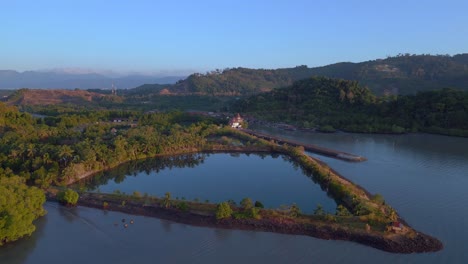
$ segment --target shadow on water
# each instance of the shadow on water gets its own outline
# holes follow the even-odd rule
[[[72,185],[73,188],[77,188],[88,191],[97,191],[101,185],[105,185],[111,181],[118,183],[123,183],[127,177],[136,177],[144,172],[147,175],[168,169],[179,168],[194,168],[204,163],[206,158],[214,153],[197,153],[195,154],[190,154],[153,158],[129,162],[122,164],[115,168],[107,171],[100,172],[90,177],[84,179]],[[254,155],[264,159],[269,156],[275,159],[281,156],[286,161],[290,161],[277,153],[270,154],[264,153],[228,153],[232,157],[239,157],[242,155]],[[294,168],[298,168],[297,164],[293,163]]]
[[[171,233],[172,229],[173,222],[169,221],[161,221],[161,225],[163,229],[166,233]]]
[[[58,206],[58,211],[60,215],[64,219],[68,222],[71,223],[73,223],[78,217],[78,210],[75,209],[77,208],[68,208],[64,206]]]

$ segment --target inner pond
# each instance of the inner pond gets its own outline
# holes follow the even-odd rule
[[[259,201],[267,208],[279,208],[296,203],[304,213],[313,213],[319,203],[328,212],[334,214],[337,203],[325,193],[318,184],[314,183],[312,175],[306,175],[299,165],[289,160],[287,156],[272,154],[259,154],[219,153],[213,154],[201,153],[199,154],[183,155],[168,157],[163,157],[128,163],[80,182],[74,186],[89,191],[107,193],[122,192],[128,194],[137,192],[141,195],[148,195],[162,197],[168,191],[173,199],[217,203],[233,199],[238,205],[243,198],[248,197],[254,202]]]

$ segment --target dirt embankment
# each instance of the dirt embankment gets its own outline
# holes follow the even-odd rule
[[[386,235],[372,231],[368,232],[358,229],[354,230],[349,228],[345,228],[335,223],[329,223],[321,221],[315,224],[296,221],[289,219],[274,218],[250,219],[231,219],[217,220],[212,213],[192,211],[188,210],[184,211],[174,208],[167,208],[163,207],[158,204],[146,205],[142,202],[128,201],[122,207],[122,203],[103,194],[96,194],[86,193],[80,197],[78,205],[95,208],[102,209],[106,201],[105,210],[117,211],[130,214],[148,216],[196,226],[243,230],[259,231],[298,235],[304,235],[324,239],[343,240],[356,242],[385,251],[395,253],[413,253],[432,252],[441,250],[443,246],[439,240],[425,234],[417,233],[413,236],[400,235],[396,234]],[[49,195],[48,200],[55,200],[53,196]]]

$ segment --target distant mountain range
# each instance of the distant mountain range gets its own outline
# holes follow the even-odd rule
[[[351,80],[355,80],[365,86],[378,95],[387,94],[413,94],[419,91],[425,91],[446,88],[453,88],[468,90],[468,54],[461,54],[452,56],[440,55],[418,55],[402,54],[397,56],[357,63],[343,62],[320,67],[310,68],[306,66],[271,70],[259,69],[237,68],[213,71],[206,74],[193,74],[184,80],[178,82],[172,86],[148,85],[137,87],[135,91],[142,90],[146,93],[152,93],[173,94],[231,95],[250,95],[292,85],[294,81],[316,76]]]
[[[157,76],[133,75],[118,77],[110,77],[96,73],[74,73],[55,71],[51,72],[33,71],[18,72],[11,70],[0,70],[0,89],[15,89],[26,88],[49,89],[73,89],[77,88],[82,89],[110,89],[113,83],[117,89],[130,89],[147,83],[172,84],[179,80],[184,79],[186,76]]]
[[[296,81],[313,77],[324,77],[358,81],[361,85],[366,86],[377,95],[388,94],[413,94],[419,91],[426,91],[447,88],[453,88],[468,90],[468,54],[460,54],[452,56],[444,55],[419,55],[401,54],[396,56],[357,63],[345,62],[333,64],[321,67],[310,68],[306,66],[298,66],[293,68],[273,69],[262,69],[234,68],[214,71],[203,74],[196,73],[187,77],[175,76],[164,77],[158,76],[133,75],[121,77],[110,77],[103,74],[86,71],[57,71],[51,72],[29,71],[20,73],[15,71],[7,70],[0,71],[0,89],[38,88],[45,89],[110,89],[113,82],[117,89],[132,89],[121,93],[139,96],[157,94],[172,95],[246,96],[271,91],[272,89],[290,86]]]

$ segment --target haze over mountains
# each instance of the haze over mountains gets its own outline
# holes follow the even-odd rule
[[[195,73],[187,77],[181,76],[151,76],[145,75],[109,76],[94,72],[76,72],[58,71],[48,72],[34,71],[18,72],[10,70],[0,70],[0,89],[38,88],[43,89],[110,89],[113,82],[118,89],[127,89],[136,88],[130,93],[155,94],[166,94],[230,96],[250,95],[292,85],[295,81],[317,76],[350,80],[356,80],[362,85],[366,86],[377,95],[388,94],[414,94],[415,92],[449,88],[468,90],[468,53],[451,56],[445,55],[418,55],[402,54],[384,59],[379,59],[357,63],[343,62],[320,67],[310,68],[304,65],[291,68],[273,69],[263,69],[235,68],[211,71],[205,74]]]
[[[119,89],[130,89],[141,85],[147,83],[172,84],[181,79],[186,78],[183,76],[142,75],[110,76],[94,72],[78,71],[72,72],[56,70],[54,71],[31,71],[19,72],[12,70],[0,70],[0,89],[15,89],[26,88],[49,89],[110,89],[113,83]]]

